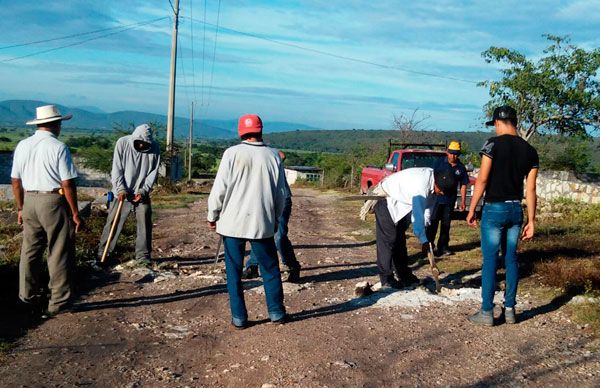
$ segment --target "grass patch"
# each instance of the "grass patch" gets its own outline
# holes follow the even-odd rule
[[[152,197],[152,207],[155,209],[171,209],[187,207],[189,204],[193,203],[206,196],[202,194],[183,194],[162,194],[156,195]]]
[[[589,325],[596,334],[600,333],[600,303],[583,303],[575,305],[569,305],[567,310],[574,322],[575,322],[581,325]]]

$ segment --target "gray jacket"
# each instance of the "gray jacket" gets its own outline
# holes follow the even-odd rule
[[[125,136],[118,139],[115,146],[113,157],[113,163],[111,175],[114,193],[126,192],[128,194],[141,194],[144,198],[149,194],[158,177],[158,172],[160,161],[160,151],[158,143],[153,140],[152,130],[147,124],[143,124],[134,129],[132,135]],[[137,151],[134,147],[134,140],[140,140],[152,144],[151,148],[147,151],[143,152]]]
[[[229,148],[224,152],[208,201],[208,211],[207,220],[212,222],[217,221],[217,232],[224,236],[251,239],[261,239],[271,237],[275,234],[278,219],[282,214],[286,198],[285,181],[285,174],[280,159],[272,149],[266,146],[261,142],[251,142],[245,141],[240,144]]]

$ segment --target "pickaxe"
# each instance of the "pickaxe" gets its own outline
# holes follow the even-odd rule
[[[101,263],[104,263],[105,260],[107,255],[110,244],[114,234],[114,232],[119,221],[122,208],[124,201],[125,200],[119,200],[119,203],[112,223],[108,238],[105,245],[103,253],[101,259]]]

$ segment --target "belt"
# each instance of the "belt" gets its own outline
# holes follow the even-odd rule
[[[60,189],[58,188],[51,191],[32,190],[26,190],[26,193],[39,194],[60,194]]]

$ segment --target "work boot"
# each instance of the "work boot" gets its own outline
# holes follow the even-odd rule
[[[504,310],[504,314],[505,322],[508,324],[515,324],[516,322],[516,315],[514,307],[512,308],[505,308]]]
[[[412,272],[408,272],[408,273],[400,277],[401,281],[403,282],[405,287],[409,287],[413,285],[418,284],[420,283],[420,279],[413,274]]]
[[[393,277],[384,282],[381,282],[381,287],[380,291],[387,292],[392,292],[403,288],[403,284],[394,278]]]
[[[494,323],[493,310],[489,311],[479,310],[478,312],[468,317],[469,321],[475,324],[487,326],[493,326]]]
[[[258,278],[259,276],[259,271],[258,266],[249,266],[244,269],[244,270],[241,278],[245,280]]]
[[[300,279],[300,268],[294,268],[289,270],[288,279],[287,277],[287,282],[294,283],[298,283]]]

